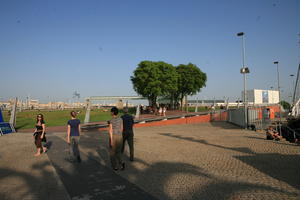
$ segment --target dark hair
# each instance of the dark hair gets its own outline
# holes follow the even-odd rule
[[[113,115],[118,115],[119,110],[118,109],[117,107],[112,107],[111,109],[111,113],[113,113]]]
[[[77,113],[75,111],[71,111],[70,114],[73,118],[76,118]]]
[[[44,122],[44,118],[42,114],[38,114],[36,118],[36,123],[40,122],[39,121],[39,116],[41,116],[41,120],[40,118],[41,124],[42,124],[46,123]]]

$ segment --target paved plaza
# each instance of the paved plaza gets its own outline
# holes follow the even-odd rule
[[[300,199],[300,146],[283,141],[271,141],[265,140],[265,134],[240,129],[230,124],[222,122],[137,128],[135,128],[135,162],[129,162],[127,145],[124,157],[126,167],[125,171],[113,172],[110,167],[110,163],[108,155],[108,131],[97,131],[83,132],[80,142],[83,163],[70,163],[67,159],[68,155],[67,146],[65,142],[66,133],[58,132],[47,134],[50,149],[46,154],[39,157],[34,157],[35,150],[32,139],[32,133],[19,133],[7,135],[0,137],[0,199],[41,199],[45,200],[70,199],[78,200],[99,199],[128,199],[188,200],[192,199],[219,200],[269,199],[271,200]]]

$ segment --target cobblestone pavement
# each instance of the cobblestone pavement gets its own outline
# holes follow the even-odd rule
[[[70,197],[51,163],[46,155],[42,155],[38,157],[34,157],[36,150],[34,147],[32,133],[23,134],[15,133],[13,134],[8,134],[0,137],[0,200],[37,200],[41,199],[46,200],[51,200],[70,199]]]
[[[178,125],[154,127],[135,128],[135,162],[131,163],[128,158],[128,151],[126,155],[125,160],[127,164],[127,170],[118,174],[159,199],[163,200],[170,199],[182,200],[191,199],[216,200],[268,199],[272,200],[295,199],[300,199],[300,146],[283,141],[273,141],[265,140],[265,134],[239,129],[232,125],[222,122],[188,125]],[[109,165],[107,153],[107,132],[87,132],[81,141],[82,149],[85,153],[94,158],[103,165]]]
[[[67,154],[65,139],[65,133],[52,133],[47,136],[52,145],[48,153],[37,158],[33,158],[34,146],[28,142],[30,134],[18,134],[0,137],[0,199],[65,199],[69,196],[73,199],[136,199],[187,200],[191,199],[216,200],[273,199],[271,200],[300,199],[300,146],[283,141],[278,142],[265,140],[264,134],[239,129],[227,123],[220,122],[216,123],[209,123],[137,128],[135,130],[135,162],[129,162],[127,145],[124,157],[126,164],[126,171],[112,172],[107,150],[108,142],[108,135],[106,131],[83,132],[80,143],[83,160],[82,164],[70,163],[66,160]],[[62,197],[51,198],[44,194],[51,195],[55,188]],[[16,144],[15,140],[24,141],[24,145]],[[69,195],[64,195],[66,190]],[[59,181],[54,177],[60,177]]]
[[[133,199],[154,200],[156,199],[141,189],[120,176],[108,167],[102,165],[94,159],[83,152],[81,154],[82,162],[80,163],[67,161],[69,160],[68,151],[68,147],[65,141],[65,133],[53,134],[47,138],[53,143],[50,150],[47,154],[50,160],[65,186],[72,200],[90,200],[94,199],[109,200],[128,200]],[[84,137],[82,137],[83,143],[84,145]]]

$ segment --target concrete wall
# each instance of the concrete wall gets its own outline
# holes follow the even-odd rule
[[[185,117],[181,118],[164,120],[151,122],[143,123],[139,123],[134,125],[134,127],[143,127],[156,126],[171,125],[186,124],[205,123],[215,121],[226,121],[227,119],[227,112],[224,112],[220,113],[210,114],[197,116],[189,117]]]

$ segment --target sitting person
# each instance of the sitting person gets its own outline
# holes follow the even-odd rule
[[[272,139],[279,140],[283,137],[281,136],[280,136],[278,132],[275,130],[274,129],[272,126],[269,126],[266,132],[267,139],[270,140],[274,140]]]

